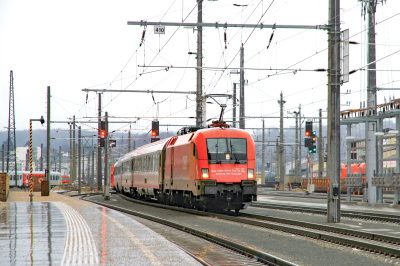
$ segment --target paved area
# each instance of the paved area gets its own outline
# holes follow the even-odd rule
[[[177,246],[147,227],[124,214],[87,202],[78,199],[52,193],[50,197],[41,197],[39,193],[35,193],[33,204],[29,202],[28,192],[18,192],[12,191],[6,203],[0,203],[0,265],[142,265],[201,265]]]

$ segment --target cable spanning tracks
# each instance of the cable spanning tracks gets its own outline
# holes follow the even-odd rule
[[[400,223],[400,215],[367,212],[355,211],[351,211],[341,210],[341,216],[346,217],[366,220],[379,221],[395,223]],[[289,205],[265,203],[255,203],[253,202],[251,206],[253,207],[262,208],[282,210],[289,211],[309,213],[326,215],[328,211],[324,208],[312,207]]]
[[[164,219],[154,216],[120,207],[114,205],[96,201],[93,201],[83,196],[83,199],[106,207],[112,209],[142,218],[164,225],[168,226],[183,232],[191,234],[197,237],[216,244],[215,247],[214,253],[218,255],[218,260],[225,263],[228,261],[230,265],[265,265],[288,266],[294,266],[295,264],[272,255],[241,244],[215,235],[210,233],[206,232]],[[137,203],[149,205],[156,207],[164,207],[164,205],[157,204],[139,201],[123,196],[120,197]],[[204,265],[209,265],[209,264],[189,251],[185,248],[181,248]],[[205,214],[203,212],[186,209],[197,214]],[[175,209],[173,208],[180,209],[181,208],[168,206],[166,208]],[[223,257],[227,258],[224,261]]]
[[[357,248],[361,250],[395,258],[400,258],[400,238],[384,235],[361,231],[319,224],[268,216],[243,213],[224,212],[223,214],[198,211],[193,209],[188,209],[172,206],[167,206],[155,203],[145,202],[129,198],[125,196],[119,195],[123,199],[136,203],[193,214],[221,219],[270,229],[277,230],[303,236],[334,243],[353,248]],[[252,253],[247,253],[255,256]]]

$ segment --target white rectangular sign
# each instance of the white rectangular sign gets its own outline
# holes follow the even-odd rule
[[[343,47],[342,62],[342,79],[343,83],[349,82],[349,30],[347,29],[342,32],[342,43]]]
[[[154,34],[165,34],[165,26],[154,26]]]

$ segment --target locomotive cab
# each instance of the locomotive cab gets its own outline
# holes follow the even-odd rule
[[[250,135],[245,131],[238,129],[233,129],[215,128],[203,132],[199,132],[198,137],[194,139],[196,147],[196,168],[202,169],[197,177],[201,183],[201,187],[199,202],[208,209],[235,209],[236,211],[246,208],[251,204],[252,200],[256,200],[257,185],[254,172],[255,168],[255,147],[254,142]]]
[[[163,187],[167,203],[212,210],[231,209],[238,211],[250,205],[252,200],[256,200],[257,185],[254,173],[255,167],[255,145],[253,140],[247,132],[239,129],[221,128],[216,127],[198,130],[193,133],[185,134],[171,138],[166,145],[166,154]]]

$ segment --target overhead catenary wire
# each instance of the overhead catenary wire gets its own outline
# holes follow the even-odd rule
[[[328,47],[321,50],[316,53],[309,56],[287,67],[286,69],[290,68],[311,58],[322,52],[327,50],[331,48],[329,47]],[[376,22],[375,26],[376,25],[378,25],[400,14],[400,13],[398,13],[380,22]],[[261,81],[274,76],[281,72],[277,72],[277,73],[270,75],[269,75],[266,77],[260,79],[260,80],[253,82],[254,83]],[[365,29],[349,37],[349,39],[353,37],[358,35],[367,30],[368,29]],[[279,71],[283,71],[285,70],[281,70]],[[250,84],[252,84],[251,82]],[[368,28],[369,30],[369,27]]]
[[[177,30],[181,27],[177,27],[177,28],[169,38],[166,42],[160,49],[150,62],[149,65],[153,64],[152,63],[158,56],[161,52],[166,46],[172,38],[176,34]],[[196,4],[189,13],[184,20],[184,22],[195,9],[198,5],[197,2]],[[130,87],[133,83],[141,77],[140,75],[139,77],[132,82],[127,86],[124,88],[126,89]],[[118,93],[118,95],[114,97],[116,98],[122,93]],[[106,104],[102,107],[106,107],[110,102]],[[145,71],[146,71],[146,69],[142,70]]]

